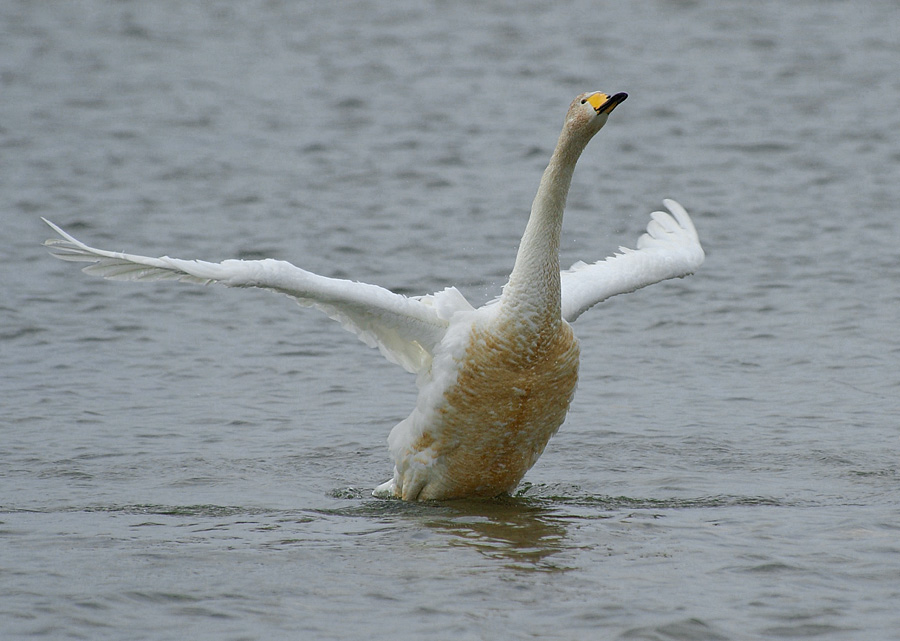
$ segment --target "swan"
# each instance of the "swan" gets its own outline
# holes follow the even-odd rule
[[[654,212],[635,250],[622,248],[613,256],[592,264],[580,262],[560,273],[559,250],[563,212],[576,163],[589,141],[606,123],[609,115],[628,95],[592,92],[579,95],[570,105],[559,140],[541,180],[509,279],[499,297],[476,310],[454,286],[429,295],[407,297],[374,285],[320,276],[279,260],[226,260],[220,263],[162,257],[155,258],[90,248],[47,219],[43,220],[61,236],[44,242],[52,255],[63,260],[89,262],[86,273],[114,280],[177,280],[201,284],[218,283],[232,287],[258,287],[288,295],[301,304],[321,310],[394,363],[417,375],[418,398],[411,414],[392,429],[387,441],[394,464],[393,478],[375,488],[373,495],[414,501],[496,496],[513,490],[542,453],[548,441],[563,422],[575,392],[580,349],[570,324],[589,308],[614,295],[626,293],[663,280],[693,274],[705,257],[689,213],[674,200],[663,200],[668,212]]]

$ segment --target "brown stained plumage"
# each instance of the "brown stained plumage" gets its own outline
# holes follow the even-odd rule
[[[436,465],[443,473],[429,481],[422,489],[417,499],[495,496],[513,490],[541,454],[548,441],[562,423],[574,394],[577,380],[579,349],[570,325],[560,321],[540,343],[522,344],[521,336],[510,333],[490,333],[473,330],[466,354],[455,383],[444,394],[444,401],[438,409],[442,419],[438,438],[429,429],[411,446],[413,451],[431,450],[437,456]]]

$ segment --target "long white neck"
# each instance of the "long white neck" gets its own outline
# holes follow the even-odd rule
[[[590,137],[571,134],[568,127],[564,127],[549,164],[542,177],[509,281],[503,291],[501,301],[508,318],[544,327],[558,325],[561,319],[559,252],[561,228],[567,196],[575,166]]]

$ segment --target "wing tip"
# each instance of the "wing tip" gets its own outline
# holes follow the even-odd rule
[[[699,241],[699,239],[695,226],[691,217],[683,205],[671,198],[665,198],[662,202],[681,227],[691,232],[695,240]]]

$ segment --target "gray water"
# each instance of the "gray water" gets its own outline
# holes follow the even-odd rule
[[[894,2],[247,2],[8,2],[0,3],[0,624],[3,639],[862,639],[900,639],[900,381],[898,207],[900,200],[900,5]],[[456,285],[476,304],[495,296],[508,274],[532,197],[572,96],[596,88],[630,95],[587,150],[576,173],[564,228],[563,263],[601,258],[634,241],[663,197],[676,197],[693,213],[708,259],[697,275],[613,299],[576,322],[584,361],[571,415],[513,498],[417,506],[370,498],[371,488],[391,475],[386,433],[415,403],[414,379],[320,315],[269,293],[167,283],[113,283],[91,278],[45,254],[43,215],[99,247],[188,258],[279,257],[326,275],[366,280],[412,295]]]

